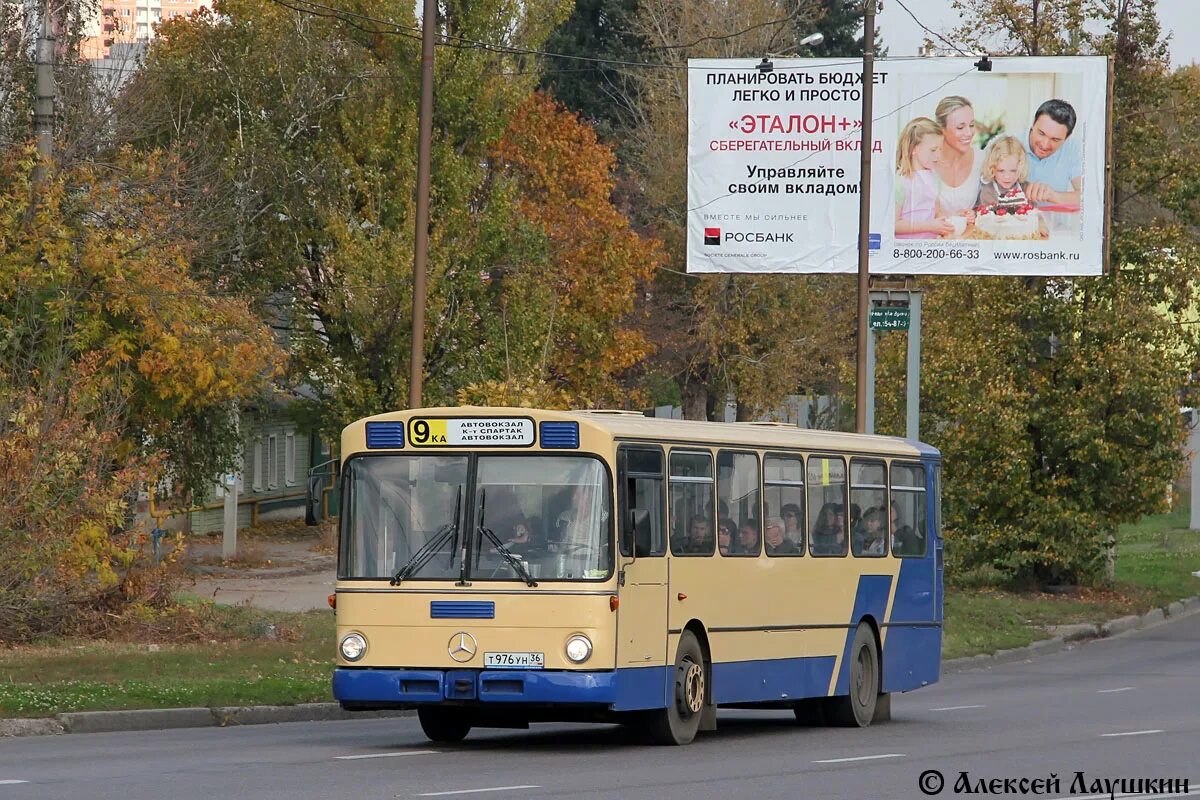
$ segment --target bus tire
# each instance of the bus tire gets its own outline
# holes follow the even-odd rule
[[[832,698],[832,722],[836,725],[847,727],[868,727],[874,719],[880,690],[880,659],[873,630],[868,623],[860,623],[857,628],[849,654],[849,695]]]
[[[443,743],[456,743],[462,741],[471,730],[472,722],[469,716],[460,709],[421,706],[417,712],[420,725],[427,738],[434,742]]]
[[[696,637],[691,631],[685,630],[681,636],[673,669],[673,678],[667,707],[652,712],[648,721],[647,733],[651,742],[660,745],[686,745],[694,739],[700,727],[708,690],[708,675],[703,651]]]

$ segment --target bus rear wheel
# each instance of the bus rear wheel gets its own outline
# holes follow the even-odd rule
[[[471,730],[472,722],[468,714],[460,709],[429,707],[419,707],[418,712],[418,718],[422,729],[429,740],[440,743],[456,743],[462,741]]]
[[[831,698],[832,723],[847,727],[866,727],[875,719],[880,687],[880,659],[873,630],[867,623],[860,623],[856,631],[849,655],[850,661],[849,695]]]
[[[685,630],[681,637],[673,670],[673,678],[667,707],[653,712],[649,720],[649,738],[652,743],[663,745],[686,745],[694,739],[700,727],[708,690],[708,678],[703,650],[694,634]]]

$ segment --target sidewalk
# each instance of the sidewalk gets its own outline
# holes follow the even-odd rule
[[[263,536],[245,535],[239,537],[238,557],[229,563],[221,560],[221,537],[190,537],[187,541],[187,552],[183,559],[186,572],[195,577],[195,584],[183,587],[181,591],[227,605],[245,604],[272,611],[303,611],[329,608],[327,597],[335,591],[336,556],[323,546],[317,529],[300,528],[299,531],[313,531],[312,535]]]

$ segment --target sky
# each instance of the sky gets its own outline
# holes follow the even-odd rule
[[[1158,0],[1158,12],[1164,33],[1171,33],[1170,46],[1173,67],[1200,62],[1200,27],[1195,25],[1195,18],[1200,8],[1200,0]],[[901,6],[897,0],[883,0],[883,10],[876,21],[891,56],[914,56],[923,42],[926,34]],[[951,0],[904,0],[905,4],[919,20],[930,28],[941,33],[948,33],[957,23],[959,15],[951,10]],[[1188,25],[1187,12],[1190,12],[1192,25]]]

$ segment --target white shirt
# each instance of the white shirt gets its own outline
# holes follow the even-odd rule
[[[952,186],[943,179],[940,183],[940,191],[938,197],[943,214],[949,215],[970,209],[974,209],[977,203],[980,189],[980,179],[985,155],[983,151],[972,149],[973,159],[970,171],[962,184],[956,187]]]

